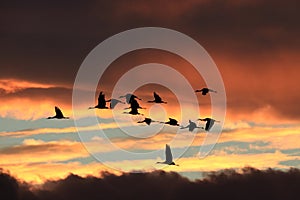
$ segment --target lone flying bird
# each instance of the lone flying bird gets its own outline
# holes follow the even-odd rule
[[[195,128],[199,128],[204,129],[203,127],[199,127],[195,124],[197,123],[195,123],[190,120],[189,121],[189,125],[188,125],[185,127],[181,127],[181,129],[183,129],[188,128],[191,133]]]
[[[163,101],[159,95],[155,92],[153,92],[154,98],[154,100],[150,101],[147,102],[151,103],[168,103],[164,101]]]
[[[179,165],[174,163],[173,160],[173,159],[170,146],[167,144],[166,145],[165,154],[166,160],[163,162],[157,162],[157,164],[161,164],[174,165],[179,166]]]
[[[137,123],[144,123],[144,122],[148,125],[149,125],[153,122],[158,122],[156,121],[155,121],[150,118],[146,118],[142,121],[138,121]]]
[[[161,123],[168,124],[174,126],[181,126],[179,125],[177,120],[172,118],[171,119],[170,117],[168,122],[159,122]]]
[[[117,99],[109,99],[111,100],[107,100],[106,102],[110,102],[110,109],[112,109],[119,103],[125,104],[125,103]]]
[[[64,116],[61,110],[56,106],[55,107],[55,111],[56,115],[52,117],[48,117],[47,119],[55,119],[53,118],[60,119],[69,119],[69,117],[64,117]]]
[[[205,95],[209,92],[212,92],[217,93],[217,91],[207,88],[203,88],[200,90],[195,90],[195,92],[200,92],[203,94],[201,95]]]
[[[136,99],[141,100],[143,99],[141,99],[136,96],[132,94],[128,93],[128,94],[118,97],[121,98],[126,98],[126,103],[129,104],[133,101],[132,100]]]
[[[93,107],[89,107],[89,109],[95,109],[93,108],[104,109],[108,109],[107,105],[106,107],[106,102],[107,102],[109,101],[105,100],[105,96],[103,92],[101,91],[98,97],[98,103],[97,105]]]
[[[210,131],[215,122],[221,122],[216,120],[215,120],[211,118],[205,118],[201,119],[197,119],[201,121],[206,121],[205,130],[206,131]]]

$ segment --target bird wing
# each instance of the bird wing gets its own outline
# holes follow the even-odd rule
[[[152,121],[152,119],[150,118],[145,118],[145,120],[144,120],[147,125],[150,125]]]
[[[208,131],[211,129],[214,124],[215,120],[211,119],[209,119],[206,124],[205,130]]]
[[[119,104],[119,100],[115,99],[111,99],[110,104],[110,108],[114,109],[113,108],[117,105],[118,102]]]
[[[169,118],[170,123],[178,124],[177,123],[179,122],[175,119],[171,118]]]
[[[173,159],[170,146],[166,144],[166,148],[165,152],[166,156],[166,163],[172,163],[173,161]]]
[[[197,127],[195,123],[194,122],[190,122],[189,127],[189,131],[191,132]]]
[[[61,110],[57,107],[55,107],[55,112],[57,117],[63,117],[63,114]]]
[[[129,104],[133,101],[134,97],[133,98],[134,95],[128,93],[127,95],[126,93],[126,102]]]
[[[140,106],[138,102],[134,99],[133,98],[130,104],[132,109],[133,108],[135,109],[140,108]]]
[[[98,104],[96,105],[100,105],[100,103],[102,100],[102,93],[100,92],[98,96]]]
[[[161,102],[162,100],[160,96],[156,93],[154,91],[154,97],[156,102]]]

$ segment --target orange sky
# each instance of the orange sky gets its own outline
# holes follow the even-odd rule
[[[96,1],[71,5],[55,5],[49,1],[46,7],[29,2],[16,5],[5,3],[0,9],[1,24],[0,53],[0,167],[9,170],[18,177],[27,181],[42,182],[48,179],[64,177],[71,172],[83,175],[96,174],[103,170],[118,172],[105,166],[93,158],[80,142],[77,130],[90,134],[98,133],[100,127],[88,119],[95,114],[100,120],[100,126],[118,146],[129,151],[163,149],[165,144],[170,142],[177,133],[179,140],[172,147],[175,156],[185,145],[188,137],[197,134],[190,150],[179,159],[180,168],[169,167],[165,170],[176,170],[180,172],[189,172],[219,170],[225,168],[239,168],[248,165],[259,168],[272,167],[277,168],[300,167],[299,156],[300,85],[298,80],[300,59],[299,54],[300,49],[297,2],[293,0],[289,3],[277,0],[273,1],[221,1],[195,0],[170,2],[156,0],[151,2],[145,1],[108,2],[104,4]],[[99,84],[95,96],[95,101],[83,101],[79,110],[72,110],[72,91],[77,72],[84,59],[94,47],[112,35],[133,28],[150,26],[163,27],[179,31],[191,37],[204,47],[216,64],[223,80],[226,93],[226,116],[222,134],[217,145],[208,157],[199,160],[197,154],[205,135],[204,131],[176,133],[177,129],[167,127],[153,137],[143,140],[138,140],[121,134],[110,110],[101,111],[87,110],[88,106],[93,106],[100,91],[104,91],[106,98],[110,98],[116,83],[125,73],[137,66],[148,63],[160,63],[171,67],[184,76],[194,90],[206,86],[204,79],[188,61],[172,53],[159,50],[147,49],[130,52],[116,59],[99,79]],[[152,84],[139,86],[135,94],[144,100],[138,102],[147,109],[140,111],[146,116],[162,119],[169,117],[177,118],[182,126],[187,124],[188,118],[181,119],[179,107],[182,103],[170,89],[164,86]],[[158,167],[151,164],[164,159],[164,155],[140,160],[129,160],[118,158],[109,164],[130,170],[144,166],[149,166],[144,171],[150,171]],[[197,117],[190,119],[194,121],[199,117],[209,117],[211,113],[211,96],[197,95],[200,114],[190,104],[185,108]],[[93,151],[109,155],[113,154],[101,137],[92,137],[89,144]],[[62,121],[48,121],[44,119],[54,115],[54,106],[59,106],[70,120]],[[146,101],[152,99],[152,91],[157,91],[168,104],[153,107]],[[124,120],[119,126],[132,128],[145,125],[135,124],[144,116],[138,116],[129,121]],[[87,125],[75,128],[73,112],[80,113],[81,120]],[[175,85],[182,84],[166,74],[164,78]],[[164,111],[163,115],[157,115],[157,111]],[[118,107],[120,113],[124,107]],[[191,99],[184,99],[185,103]]]

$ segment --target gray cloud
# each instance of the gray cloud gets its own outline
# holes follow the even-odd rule
[[[296,65],[297,61],[292,55],[298,55],[300,46],[298,37],[300,30],[298,24],[299,14],[298,9],[300,1],[294,0],[282,1],[278,0],[250,1],[244,1],[237,3],[233,1],[197,1],[191,0],[184,3],[177,1],[171,4],[166,1],[112,1],[92,1],[88,3],[78,0],[71,3],[64,1],[57,3],[50,1],[42,1],[30,0],[18,3],[6,2],[1,4],[0,13],[1,22],[0,53],[0,78],[16,78],[54,84],[65,84],[72,85],[79,67],[86,55],[98,44],[110,36],[128,29],[145,26],[160,26],[177,30],[191,36],[206,48],[218,65],[224,79],[229,101],[229,109],[247,111],[270,105],[277,111],[279,116],[284,116],[290,118],[299,118],[300,111],[296,105],[300,97],[298,92],[297,76],[299,72]],[[146,57],[134,54],[138,57],[121,59],[118,68],[124,67],[123,72],[129,69],[126,63],[138,63]],[[71,102],[70,91],[62,95],[60,100]],[[113,76],[118,77],[121,73],[115,72]],[[107,76],[107,80],[111,81],[111,76]],[[29,94],[35,91],[25,91]],[[281,85],[277,90],[276,84]],[[157,59],[165,60],[161,56]]]
[[[274,1],[245,2],[237,5],[227,1],[206,1],[198,3],[194,1],[189,1],[185,4],[179,2],[170,4],[165,1],[141,1],[137,2],[131,1],[125,3],[121,1],[108,2],[89,1],[89,3],[81,1],[52,3],[54,1],[43,1],[43,3],[33,0],[16,3],[5,2],[1,5],[1,46],[0,50],[1,62],[1,77],[14,77],[48,82],[71,83],[74,79],[77,71],[84,58],[92,48],[109,36],[130,28],[145,26],[161,26],[181,31],[194,37],[213,53],[235,53],[239,52],[239,56],[266,53],[270,50],[279,49],[283,46],[290,49],[295,48],[299,50],[299,41],[297,37],[299,33],[298,19],[299,15],[297,9],[299,2],[295,0],[291,0],[283,2],[278,0]]]
[[[205,178],[202,180],[191,181],[174,172],[155,171],[150,173],[128,173],[118,176],[107,173],[102,173],[102,178],[98,178],[91,176],[85,178],[71,174],[67,178],[56,181],[48,181],[38,189],[31,191],[28,189],[28,185],[22,184],[13,177],[2,171],[0,177],[2,199],[33,199],[41,200],[52,199],[57,199],[62,200],[67,199],[71,199],[75,200],[80,199],[142,199],[188,199],[196,197],[210,199],[279,199],[296,199],[299,195],[298,187],[300,178],[300,173],[299,169],[291,169],[285,172],[271,169],[263,170],[259,170],[247,167],[243,169],[243,173],[238,173],[233,170],[227,170],[216,172],[206,174]]]

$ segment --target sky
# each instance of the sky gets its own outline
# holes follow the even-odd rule
[[[228,169],[240,169],[249,166],[259,169],[273,168],[286,170],[291,167],[300,168],[300,111],[299,74],[300,52],[298,0],[283,1],[275,0],[249,1],[202,0],[172,1],[159,0],[150,1],[71,1],[41,1],[29,0],[17,2],[1,2],[0,10],[0,167],[10,172],[13,176],[29,182],[38,183],[67,177],[71,173],[81,176],[100,175],[104,171],[121,175],[122,170],[150,172],[163,166],[154,164],[164,159],[164,145],[172,142],[173,157],[180,167],[170,166],[163,167],[164,171],[175,171],[193,180],[200,178],[207,172]],[[128,105],[118,105],[116,111],[108,110],[88,110],[87,107],[95,105],[99,91],[103,91],[109,100],[118,80],[136,66],[149,63],[158,63],[166,65],[174,69],[188,80],[192,89],[199,89],[207,84],[201,74],[197,74],[191,63],[175,54],[157,49],[146,49],[133,51],[119,57],[110,65],[99,79],[97,90],[92,92],[95,99],[84,99],[80,107],[72,108],[72,94],[77,72],[89,53],[99,44],[111,36],[127,30],[142,27],[161,27],[176,30],[194,39],[206,50],[217,66],[224,84],[225,92],[203,96],[196,94],[200,115],[186,97],[181,102],[176,98],[184,93],[181,83],[172,76],[165,76],[166,80],[178,88],[179,93],[175,93],[166,86],[155,84],[142,85],[133,93],[141,98],[140,105],[148,109],[140,110],[143,114],[163,121],[170,117],[178,119],[180,124],[186,125],[189,119],[185,117],[181,119],[181,108],[182,104],[195,122],[198,117],[210,117],[212,110],[212,99],[226,94],[226,117],[221,119],[221,123],[216,124],[215,128],[223,131],[212,151],[204,158],[199,159],[199,151],[208,133],[200,129],[190,132],[165,125],[153,124],[159,131],[150,137],[143,138],[143,133],[148,133],[151,129],[146,125],[135,123],[144,116],[131,116],[119,113]],[[151,156],[137,159],[128,159],[113,150],[99,133],[102,129],[113,144],[129,152],[157,152]],[[54,115],[54,106],[60,107],[69,120],[47,120],[46,117]],[[147,100],[151,100],[153,91],[157,91],[168,104],[160,105],[147,104]],[[96,160],[95,153],[108,159],[104,163]],[[78,130],[89,139],[82,143]],[[73,113],[79,113],[81,117],[75,118]],[[185,154],[179,154],[189,145]],[[76,119],[81,126],[76,128]],[[119,125],[113,120],[117,116]],[[123,129],[127,130],[129,134],[124,134]],[[97,121],[90,119],[96,116]],[[160,72],[153,72],[154,76]]]

